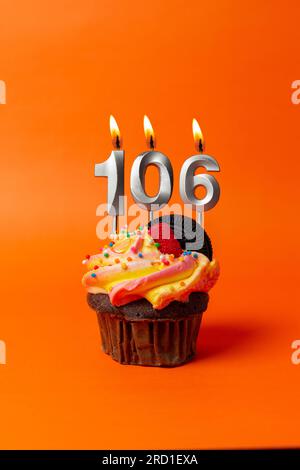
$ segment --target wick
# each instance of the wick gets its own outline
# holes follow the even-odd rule
[[[199,152],[202,153],[203,153],[204,149],[204,146],[202,140],[203,139],[199,139]]]
[[[116,148],[119,149],[120,149],[120,139],[118,134],[116,137]]]
[[[154,149],[154,140],[152,134],[150,137],[150,147],[153,151]]]

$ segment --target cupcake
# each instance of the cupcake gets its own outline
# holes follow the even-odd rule
[[[86,258],[83,262],[86,270],[82,282],[88,293],[87,300],[90,307],[96,311],[101,335],[103,351],[122,364],[171,367],[180,365],[192,359],[196,353],[196,344],[203,313],[206,310],[209,298],[208,292],[217,281],[219,274],[219,266],[215,260],[210,260],[206,254],[196,251],[185,251],[170,229],[168,240],[160,238],[161,229],[153,239],[151,227],[144,227],[129,234],[125,228],[118,234],[113,234],[110,244],[101,249],[100,253]],[[159,229],[163,224],[159,221]]]

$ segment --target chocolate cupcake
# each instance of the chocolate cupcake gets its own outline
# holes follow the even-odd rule
[[[170,367],[182,364],[193,358],[196,352],[196,343],[203,313],[206,309],[209,299],[208,292],[215,283],[219,274],[219,267],[215,260],[210,261],[204,254],[195,252],[183,252],[176,244],[176,240],[171,237],[169,254],[166,242],[161,253],[159,242],[152,239],[148,228],[129,233],[125,230],[114,236],[110,244],[102,250],[100,254],[88,257],[84,262],[87,271],[83,278],[83,284],[88,290],[88,303],[97,313],[102,341],[102,350],[120,363],[150,366],[165,366]]]
[[[191,294],[188,302],[182,302],[174,301],[161,310],[154,309],[149,301],[142,299],[135,301],[121,307],[116,307],[111,304],[107,295],[103,294],[88,294],[88,303],[97,313],[102,341],[102,350],[120,363],[156,366],[175,366],[187,362],[196,354],[196,342],[202,318],[202,313],[206,310],[209,298],[208,293],[196,292]]]

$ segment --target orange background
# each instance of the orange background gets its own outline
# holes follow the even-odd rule
[[[16,1],[0,1],[0,78],[7,84],[7,104],[0,107],[1,175],[1,276],[0,337],[7,345],[7,366],[0,365],[0,448],[204,448],[300,446],[299,419],[300,366],[291,364],[291,342],[300,337],[298,289],[299,239],[299,125],[300,107],[291,103],[291,83],[299,78],[300,2],[218,0],[162,1]],[[204,318],[199,339],[198,359],[178,369],[163,369],[121,366],[100,352],[100,339],[95,314],[87,306],[81,282],[82,260],[86,252],[95,253],[100,244],[96,237],[96,206],[106,198],[106,180],[93,178],[94,164],[105,160],[112,150],[107,120],[111,112],[116,117],[123,135],[126,154],[126,192],[132,160],[145,146],[142,124],[144,112],[150,117],[158,139],[158,148],[171,158],[175,173],[175,191],[171,202],[178,202],[178,180],[181,163],[194,152],[191,130],[191,118],[197,117],[206,137],[207,152],[216,157],[222,170],[218,177],[222,192],[220,203],[206,215],[206,226],[222,268],[221,279],[212,292],[210,306]]]

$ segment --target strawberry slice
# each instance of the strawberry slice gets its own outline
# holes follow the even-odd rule
[[[175,238],[174,233],[169,224],[161,222],[150,226],[150,234],[156,243],[159,243],[159,249],[161,253],[166,254],[174,254],[175,257],[179,257],[182,253],[182,249],[178,240]]]

